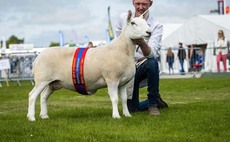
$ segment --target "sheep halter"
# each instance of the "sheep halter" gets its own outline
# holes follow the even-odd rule
[[[150,10],[148,8],[144,13],[139,16],[140,18],[144,19],[144,15]]]
[[[84,61],[86,53],[89,48],[77,48],[74,55],[72,65],[72,78],[75,89],[78,93],[85,95],[88,95],[88,92],[87,94],[84,78]]]

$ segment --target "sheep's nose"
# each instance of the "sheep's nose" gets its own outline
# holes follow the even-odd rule
[[[151,36],[151,32],[147,31],[145,32],[150,36]]]

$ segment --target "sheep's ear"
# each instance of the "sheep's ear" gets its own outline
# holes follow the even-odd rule
[[[147,9],[143,14],[139,16],[140,18],[145,19],[145,17],[149,14],[147,14],[149,10]]]
[[[130,23],[131,21],[132,13],[129,9],[127,19],[127,23]]]

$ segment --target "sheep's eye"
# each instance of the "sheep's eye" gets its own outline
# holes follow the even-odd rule
[[[136,23],[135,22],[131,22],[131,25],[136,25]]]

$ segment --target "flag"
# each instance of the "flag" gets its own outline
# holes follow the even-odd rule
[[[90,40],[88,36],[86,34],[84,38],[85,40],[85,42],[89,42]]]
[[[6,49],[6,41],[4,36],[2,36],[2,51],[4,52]]]
[[[59,40],[60,46],[64,46],[64,36],[62,31],[59,31]]]
[[[108,29],[109,39],[111,42],[114,38],[114,35],[111,22],[110,17],[110,5],[108,8]]]
[[[109,42],[111,41],[109,35],[109,30],[107,28],[105,32],[107,33],[105,33],[106,37],[106,41]]]
[[[218,9],[219,15],[224,15],[225,14],[224,9],[224,0],[220,0],[216,1],[218,2]]]

